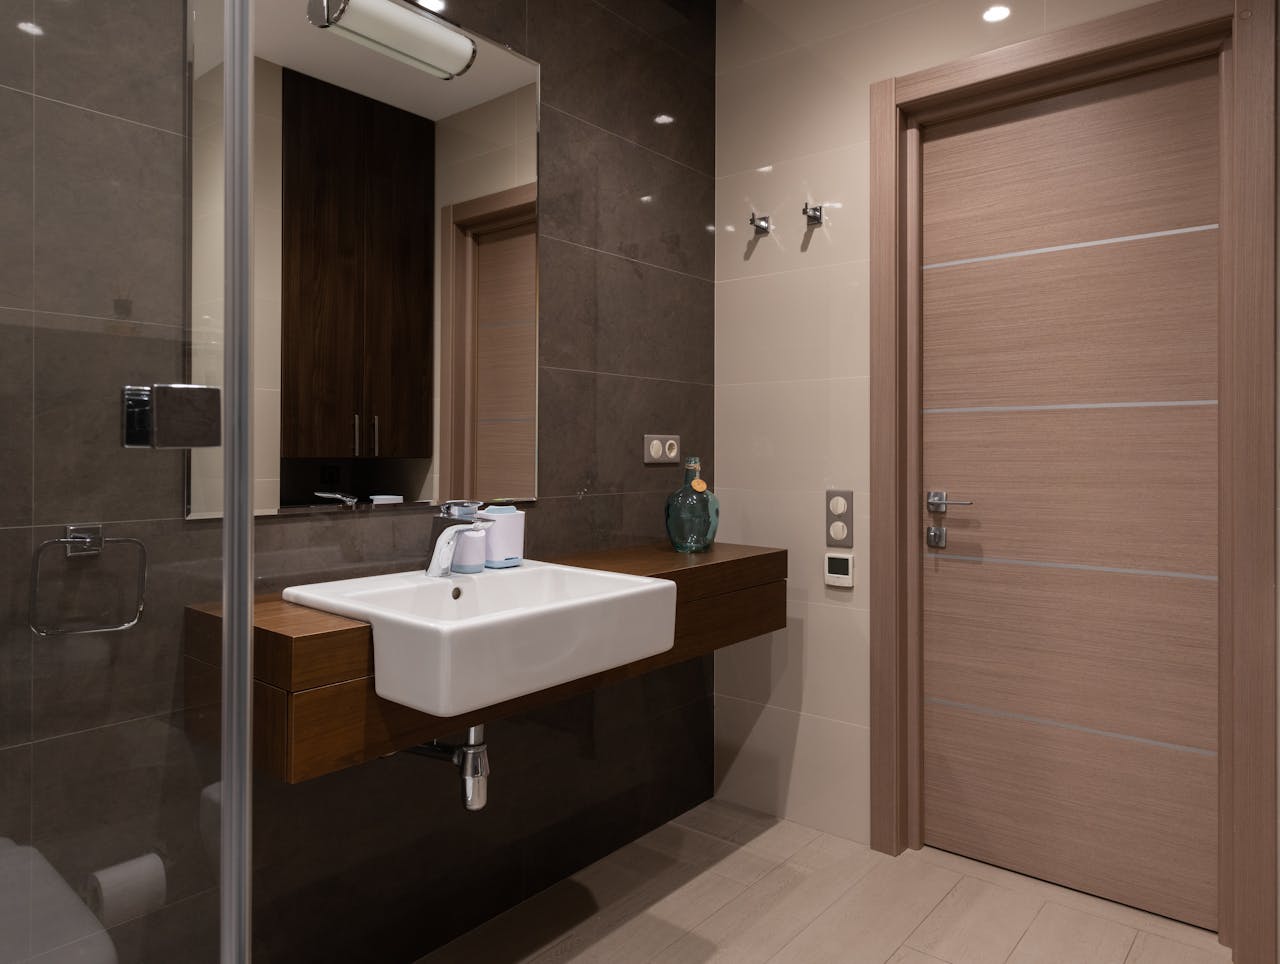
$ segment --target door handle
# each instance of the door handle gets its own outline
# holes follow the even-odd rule
[[[928,491],[926,498],[926,508],[931,513],[945,513],[949,506],[973,506],[973,501],[957,500],[948,500],[946,491]]]

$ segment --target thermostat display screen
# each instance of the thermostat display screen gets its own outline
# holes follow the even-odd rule
[[[850,574],[850,567],[848,558],[837,558],[833,557],[827,559],[828,572],[832,574],[846,576]]]

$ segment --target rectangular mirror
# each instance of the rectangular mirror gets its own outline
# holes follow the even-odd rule
[[[328,28],[325,0],[255,0],[254,332],[255,511],[261,514],[338,503],[315,493],[337,493],[380,502],[437,503],[451,498],[532,500],[536,495],[538,65],[508,49],[461,30],[403,0],[356,0],[336,8]],[[223,169],[221,63],[197,50],[192,99],[190,381],[211,386],[222,384]],[[189,517],[218,516],[222,502],[221,449],[192,451],[187,475]]]

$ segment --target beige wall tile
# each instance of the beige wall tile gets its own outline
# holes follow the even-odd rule
[[[786,161],[760,161],[767,170],[748,169],[716,180],[716,281],[865,260],[869,253],[868,203],[869,199],[868,144],[864,141]],[[825,205],[825,225],[809,230],[800,207],[807,200]],[[747,222],[752,212],[772,217],[773,231],[757,236]]]
[[[716,796],[722,800],[780,815],[810,827],[865,844],[869,837],[869,730],[865,727],[716,695]]]
[[[725,695],[869,727],[869,613],[842,606],[790,602],[787,629],[718,651],[715,660],[716,691]]]
[[[859,261],[740,279],[716,285],[716,385],[757,382],[869,376],[869,262]]]
[[[1147,5],[1152,0],[1046,0],[1046,30],[1054,30],[1100,18],[1126,10]]]
[[[1008,960],[1008,964],[1123,964],[1137,934],[1131,928],[1054,903],[1046,903]]]
[[[1035,918],[1043,902],[1027,894],[1001,888],[972,877],[965,877],[957,885],[908,939],[907,945],[953,964],[1003,964]]]

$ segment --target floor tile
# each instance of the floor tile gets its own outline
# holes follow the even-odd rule
[[[1184,944],[1145,932],[1139,932],[1125,964],[1222,964],[1231,960],[1231,953],[1229,949],[1220,946],[1215,950],[1208,950]]]
[[[1039,898],[999,887],[972,877],[965,877],[909,938],[907,945],[953,964],[1003,964],[1035,918],[1043,903]]]
[[[1123,964],[1137,933],[1131,928],[1054,903],[1047,903],[1008,959],[1008,964]]]
[[[757,853],[745,846],[737,845],[701,832],[673,824],[668,824],[639,839],[640,844],[676,859],[705,867],[747,886],[760,879],[781,861]]]

